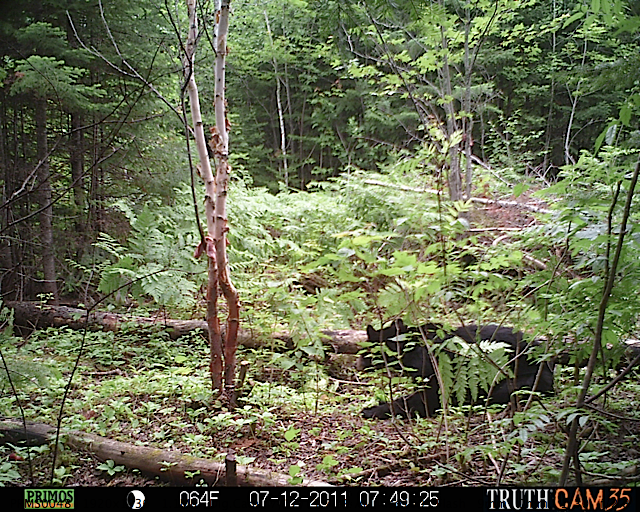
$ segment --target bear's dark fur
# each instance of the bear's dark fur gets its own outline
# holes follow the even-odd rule
[[[422,340],[427,339],[431,343],[438,343],[456,336],[469,343],[480,341],[502,342],[508,345],[512,351],[510,368],[515,376],[513,379],[504,379],[495,385],[490,393],[489,403],[505,404],[509,402],[512,391],[520,389],[533,389],[538,370],[540,365],[529,361],[525,354],[528,347],[540,343],[523,341],[523,334],[510,328],[490,324],[485,326],[468,325],[459,327],[451,332],[445,332],[442,326],[430,323],[417,327],[408,327],[400,319],[380,331],[371,326],[367,327],[368,341],[373,343],[384,342],[394,356],[384,355],[388,365],[400,362],[401,367],[415,369],[414,376],[422,378],[425,383],[423,388],[409,396],[394,400],[392,404],[385,404],[365,409],[362,414],[367,418],[389,418],[392,413],[405,418],[417,414],[421,416],[433,416],[436,410],[441,409],[439,386],[430,356]],[[549,363],[542,363],[542,371],[536,391],[545,392],[553,392],[553,366]],[[358,359],[357,368],[361,370],[374,366],[371,358],[362,356]],[[404,351],[411,336],[417,342]],[[375,366],[382,367],[384,362]]]

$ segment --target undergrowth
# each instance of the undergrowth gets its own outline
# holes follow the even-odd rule
[[[600,299],[621,209],[614,201],[627,184],[625,154],[610,152],[601,157],[586,156],[575,167],[567,168],[565,181],[549,193],[581,198],[564,202],[544,223],[505,237],[470,231],[468,203],[445,204],[418,192],[367,184],[357,171],[307,192],[273,194],[235,183],[230,194],[230,265],[243,302],[242,323],[268,341],[272,332],[288,329],[293,345],[270,340],[257,349],[241,349],[238,358],[249,363],[249,372],[237,410],[226,410],[211,398],[208,345],[198,332],[173,341],[164,333],[126,325],[118,332],[87,332],[61,425],[126,441],[186,451],[194,455],[221,460],[231,446],[243,461],[287,473],[295,484],[303,477],[323,478],[336,483],[387,483],[383,475],[406,471],[400,483],[539,484],[556,482],[568,424],[576,420],[586,431],[579,460],[589,474],[611,475],[635,464],[619,460],[631,441],[609,446],[615,435],[639,441],[630,424],[637,420],[638,383],[630,380],[618,385],[607,406],[632,419],[614,422],[599,406],[577,409],[573,406],[582,373],[579,363],[587,354],[594,331],[594,307]],[[522,328],[531,337],[545,335],[545,342],[534,356],[541,360],[571,349],[568,360],[574,368],[556,368],[556,397],[531,400],[528,408],[505,414],[502,408],[451,409],[446,416],[396,423],[362,421],[361,408],[415,389],[415,383],[402,376],[380,375],[362,380],[351,369],[354,357],[327,366],[330,355],[321,330],[376,325],[401,317],[414,326],[431,320],[450,325],[493,322]],[[203,266],[192,257],[198,231],[186,220],[191,193],[178,189],[173,206],[154,211],[120,201],[117,206],[126,214],[132,228],[127,240],[103,236],[97,244],[103,263],[97,268],[84,268],[88,279],[104,294],[117,290],[112,305],[152,309],[167,308],[174,317],[203,318]],[[0,416],[19,417],[18,404],[22,405],[26,419],[56,424],[62,394],[85,334],[57,328],[36,331],[26,340],[17,339],[7,327],[0,338],[15,392],[1,371]],[[624,359],[624,339],[637,331],[638,250],[637,215],[633,213],[603,338],[605,345],[593,389],[606,385]],[[16,483],[27,474],[23,447],[1,448],[18,456],[0,465],[0,483]],[[422,176],[406,162],[377,177],[391,187]],[[69,483],[74,462],[66,452],[54,485]],[[461,397],[470,390],[470,378],[449,379],[454,393]],[[122,472],[107,461],[97,469],[112,477]],[[585,182],[585,165],[602,170]],[[39,468],[32,477],[42,482],[47,472]],[[4,311],[4,325],[12,325],[8,311]]]

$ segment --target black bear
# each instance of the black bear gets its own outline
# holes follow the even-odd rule
[[[363,415],[367,418],[389,418],[392,413],[405,418],[417,414],[421,416],[432,416],[441,406],[438,380],[435,375],[431,357],[423,342],[425,338],[431,343],[440,343],[456,336],[471,344],[481,341],[501,342],[510,347],[510,367],[515,377],[503,379],[490,390],[489,403],[498,403],[505,404],[509,402],[512,391],[520,389],[533,389],[540,365],[529,361],[525,354],[528,347],[540,343],[523,341],[523,334],[510,328],[490,324],[485,326],[468,325],[459,327],[451,332],[445,332],[442,326],[430,323],[417,327],[408,327],[400,319],[378,332],[371,325],[367,327],[368,341],[374,343],[384,342],[389,350],[383,356],[389,365],[399,364],[404,368],[413,369],[414,377],[421,377],[425,384],[423,388],[411,395],[394,400],[392,404],[383,404],[363,410]],[[542,372],[535,391],[553,392],[553,364],[546,362],[542,364]],[[371,367],[383,367],[385,362],[374,364],[371,357],[360,356],[356,367],[361,370]],[[417,342],[408,346],[412,337]]]

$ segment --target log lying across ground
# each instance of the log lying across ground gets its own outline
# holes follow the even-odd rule
[[[179,452],[134,445],[101,437],[93,434],[76,431],[64,432],[68,445],[78,450],[89,452],[101,461],[112,460],[118,465],[123,465],[131,469],[135,468],[146,474],[155,476],[174,485],[193,485],[204,479],[209,485],[225,485],[226,481],[225,464],[183,454]],[[33,444],[42,444],[55,440],[55,428],[44,424],[27,422],[26,429],[20,421],[10,419],[0,420],[0,443],[8,443],[17,444],[27,439]],[[238,465],[235,469],[235,483],[240,486],[264,487],[287,486],[290,476]],[[301,486],[327,486],[328,483],[304,479]],[[185,477],[185,472],[200,472],[192,478]]]
[[[474,203],[489,205],[494,205],[502,207],[511,207],[523,209],[539,213],[548,214],[552,213],[552,211],[538,205],[514,201],[489,199],[478,197],[467,197],[465,195],[464,199]],[[405,185],[395,184],[372,179],[368,179],[363,182],[367,184],[381,187],[390,188],[406,191],[420,193],[424,194],[441,195],[443,191],[433,189],[410,187]]]
[[[19,332],[28,331],[49,327],[60,327],[64,326],[74,329],[81,329],[86,327],[91,330],[98,330],[117,331],[125,324],[133,324],[142,327],[156,327],[166,330],[172,339],[176,339],[182,336],[199,329],[208,337],[208,331],[207,322],[203,320],[179,320],[166,318],[159,316],[153,318],[119,314],[108,312],[92,311],[87,318],[87,310],[72,307],[44,305],[40,303],[26,302],[9,302],[5,305],[14,310],[14,324]],[[360,343],[367,340],[365,331],[349,330],[322,330],[324,344],[331,347],[334,353],[356,354],[360,349]],[[244,346],[252,348],[266,345],[270,340],[250,329],[240,329],[238,336],[238,342]],[[283,332],[276,332],[271,335],[272,339],[281,340],[288,344],[292,344],[291,333]]]
[[[86,326],[91,330],[117,331],[124,325],[133,324],[142,327],[155,327],[166,330],[173,340],[199,329],[208,336],[207,322],[203,320],[180,320],[165,318],[160,316],[152,318],[97,311],[91,312],[87,319],[87,310],[64,306],[53,306],[30,302],[9,302],[5,305],[14,310],[14,324],[19,332],[23,330],[29,331],[49,327],[68,327],[72,329],[81,329]],[[355,330],[322,330],[323,341],[329,353],[356,354],[361,348],[361,343],[367,340],[366,332]],[[287,345],[293,347],[291,335],[287,332],[275,332],[268,338],[250,329],[239,329],[238,340],[241,345],[251,348],[268,345],[271,339],[284,341]],[[640,354],[640,340],[626,340],[626,344],[629,360]],[[555,361],[566,366],[570,360],[568,351],[564,358],[561,354]]]

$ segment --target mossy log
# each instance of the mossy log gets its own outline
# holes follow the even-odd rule
[[[86,327],[91,330],[117,331],[124,325],[136,325],[142,327],[154,327],[166,330],[173,340],[199,329],[208,337],[208,328],[206,320],[178,320],[159,315],[152,317],[145,317],[98,311],[92,311],[87,315],[87,310],[66,306],[56,306],[30,302],[9,302],[5,305],[14,310],[14,324],[18,333],[25,334],[33,330],[49,327],[68,327],[72,329],[81,329]],[[325,330],[321,332],[324,345],[332,349],[327,352],[350,354],[356,354],[360,349],[360,343],[366,340],[366,332],[354,330]],[[284,341],[289,346],[293,346],[291,335],[284,331],[271,333],[271,336],[266,336],[251,329],[241,328],[238,334],[238,342],[245,347],[253,348],[266,345],[273,339]]]
[[[173,485],[194,485],[202,480],[213,486],[227,486],[226,463],[219,463],[173,451],[163,450],[146,446],[140,446],[113,440],[92,434],[78,431],[70,431],[63,434],[67,445],[77,450],[89,452],[101,461],[113,460],[115,464],[137,469],[148,475],[155,476]],[[16,444],[43,444],[55,440],[55,428],[45,424],[28,422],[25,426],[19,421],[12,419],[0,420],[0,442]],[[289,485],[289,476],[260,469],[243,466],[235,466],[235,484],[244,487],[276,487]],[[327,486],[328,483],[305,479],[301,485],[306,486]],[[185,475],[197,472],[192,478]]]

